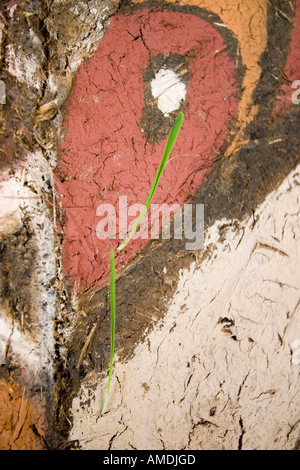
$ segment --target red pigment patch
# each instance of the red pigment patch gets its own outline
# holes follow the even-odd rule
[[[296,91],[300,88],[298,83],[297,89],[293,88],[292,85],[295,81],[300,80],[300,0],[297,0],[297,6],[296,15],[294,28],[291,35],[291,41],[287,61],[284,72],[286,82],[280,86],[277,93],[276,100],[273,110],[273,115],[277,115],[284,116],[289,106],[293,104],[292,97],[295,92],[300,99],[300,93]]]
[[[157,170],[167,140],[159,142],[156,146],[146,142],[145,134],[139,125],[144,104],[144,82],[142,73],[149,65],[149,59],[160,54],[168,55],[174,53],[183,55],[189,64],[190,75],[184,107],[185,120],[153,201],[158,204],[183,204],[189,196],[196,192],[209,170],[213,162],[228,134],[228,124],[236,119],[238,100],[234,64],[229,60],[222,37],[211,25],[196,16],[175,12],[142,10],[131,15],[118,15],[112,19],[110,27],[89,62],[81,66],[67,108],[68,116],[65,122],[66,135],[61,147],[57,174],[65,176],[57,185],[61,204],[66,214],[64,229],[63,260],[65,273],[81,288],[103,285],[108,280],[110,247],[116,248],[120,240],[99,240],[96,235],[96,228],[100,219],[95,213],[100,204],[113,204],[118,213],[119,196],[127,196],[128,206],[138,203],[145,203]],[[147,240],[137,239],[132,241],[117,259],[117,267],[121,267],[146,244]],[[128,223],[135,218],[128,218]]]

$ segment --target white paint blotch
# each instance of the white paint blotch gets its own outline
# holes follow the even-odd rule
[[[174,71],[170,69],[162,68],[156,73],[155,77],[151,82],[151,89],[153,97],[158,99],[157,105],[166,117],[172,112],[179,109],[182,100],[184,100],[186,95],[186,86],[180,79],[178,75]]]

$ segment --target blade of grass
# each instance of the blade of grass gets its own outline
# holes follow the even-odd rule
[[[118,246],[117,250],[120,252],[125,248],[136,231],[151,202],[158,185],[163,172],[167,163],[168,159],[176,140],[177,136],[182,125],[184,116],[182,112],[180,112],[170,132],[165,148],[160,164],[148,197],[143,209],[140,214],[133,228],[127,237],[122,244]]]
[[[116,293],[115,284],[115,258],[113,248],[110,255],[110,307],[111,327],[111,331],[110,354],[110,363],[108,381],[106,395],[101,414],[102,416],[105,412],[107,407],[109,396],[110,386],[113,366],[115,345],[115,310],[116,300],[115,291]]]
[[[139,225],[144,215],[147,210],[157,188],[159,181],[164,170],[180,129],[182,125],[184,116],[182,112],[180,112],[170,132],[162,158],[152,186],[143,210],[129,235],[121,245],[116,250],[121,251],[129,242]],[[109,396],[110,386],[114,360],[115,340],[115,291],[116,293],[115,284],[115,258],[114,251],[111,249],[110,260],[110,296],[111,330],[110,360],[110,362],[107,390],[101,414],[102,416],[105,412],[107,407]]]

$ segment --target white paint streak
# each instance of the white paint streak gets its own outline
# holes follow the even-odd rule
[[[19,207],[19,202],[18,198],[19,198],[20,185],[16,182],[15,178],[11,178],[10,180],[1,182],[0,185],[0,219],[8,216],[8,215],[18,211]]]
[[[22,333],[18,325],[12,322],[10,318],[6,317],[3,311],[0,314],[0,364],[6,364],[6,351],[8,347],[13,351],[15,364],[16,358],[18,363],[26,364],[27,369],[29,368],[28,372],[33,375],[37,374],[40,370],[41,367],[39,353],[36,343],[30,338]]]
[[[156,73],[155,78],[151,82],[151,86],[152,94],[154,98],[158,98],[157,105],[160,110],[167,116],[172,112],[180,108],[181,101],[185,99],[186,91],[186,85],[182,82],[177,74],[173,70],[169,69],[163,68]]]
[[[45,182],[52,180],[52,170],[42,153],[37,151],[28,155],[28,163],[25,167],[20,166],[14,177],[0,183],[0,227],[1,237],[10,235],[23,226],[23,217],[30,219],[30,226],[34,236],[36,249],[38,254],[33,267],[34,277],[33,284],[36,297],[35,303],[34,318],[31,318],[32,328],[30,333],[22,328],[22,317],[20,326],[13,320],[15,312],[9,312],[9,306],[4,304],[1,308],[0,313],[0,363],[5,363],[5,354],[9,344],[11,359],[14,364],[21,364],[23,370],[36,375],[38,371],[43,375],[51,378],[53,374],[52,367],[52,359],[54,355],[53,327],[56,305],[56,295],[55,288],[51,287],[52,282],[56,277],[56,269],[54,231],[53,222],[49,216],[46,199],[47,195]],[[37,194],[44,194],[38,197]]]
[[[225,240],[219,241],[224,221],[219,221],[207,231],[205,243],[212,251],[212,255],[201,262],[197,261],[188,269],[181,271],[177,290],[163,323],[157,326],[136,349],[134,357],[126,364],[116,361],[107,415],[98,419],[107,382],[91,376],[73,403],[74,425],[70,438],[79,440],[83,448],[90,449],[208,449],[264,449],[292,449],[300,435],[300,416],[299,365],[292,360],[291,349],[300,338],[300,282],[299,265],[300,243],[300,166],[283,183],[279,189],[273,192],[257,210],[254,217],[241,223],[226,220]],[[93,400],[84,405],[85,399],[91,397],[91,385],[98,384]]]
[[[37,62],[35,57],[26,56],[22,48],[17,49],[13,45],[9,44],[7,46],[7,68],[8,72],[16,78],[20,82],[27,85],[27,86],[31,86],[39,90],[42,87],[44,78],[40,64]]]

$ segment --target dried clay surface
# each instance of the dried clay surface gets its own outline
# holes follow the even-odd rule
[[[169,161],[153,201],[157,204],[182,204],[195,193],[214,164],[217,156],[229,133],[228,127],[233,126],[236,119],[238,96],[235,65],[229,58],[223,38],[213,26],[197,16],[185,13],[168,11],[153,11],[147,9],[128,15],[119,15],[112,19],[110,26],[99,47],[87,65],[83,64],[78,72],[75,86],[68,102],[65,137],[61,145],[57,176],[57,191],[66,214],[64,226],[63,260],[65,273],[80,289],[104,285],[108,281],[109,247],[116,247],[119,242],[119,224],[108,240],[106,228],[100,239],[101,205],[113,204],[117,213],[121,212],[119,196],[125,197],[129,208],[128,223],[133,221],[137,208],[133,205],[145,203],[157,170],[166,142],[166,135],[162,134],[168,120],[161,111],[159,120],[150,114],[158,107],[152,95],[146,101],[144,96],[157,70],[166,71],[166,65],[189,75],[186,99],[183,104],[185,118],[182,130],[176,143],[176,150]],[[147,237],[138,237],[117,260],[117,267],[124,266],[127,261],[147,243]],[[178,111],[171,116],[172,124]]]
[[[0,4],[0,80],[4,86],[5,100],[1,95],[0,116],[0,274],[0,398],[1,406],[0,449],[20,449],[43,448],[55,446],[55,432],[52,427],[52,414],[54,410],[54,394],[55,322],[57,313],[63,312],[67,296],[60,281],[59,268],[56,257],[55,218],[55,201],[52,172],[56,164],[56,147],[61,133],[61,108],[71,89],[73,76],[80,62],[90,55],[103,36],[105,25],[118,6],[118,2],[100,1],[83,2],[73,1],[4,1]]]
[[[300,246],[300,166],[282,184],[278,190],[271,193],[251,218],[237,225],[232,221],[218,221],[207,231],[205,244],[214,250],[213,258],[201,263],[196,260],[189,269],[182,270],[178,287],[165,317],[136,349],[134,357],[127,363],[116,362],[108,411],[103,417],[99,417],[106,381],[99,384],[91,376],[73,403],[74,426],[71,433],[72,439],[78,439],[81,447],[87,449],[291,449],[299,447],[300,399],[299,385],[300,337],[299,319],[300,313],[300,279],[298,262]],[[225,238],[220,243],[220,227],[227,226]]]
[[[299,247],[299,169],[293,171],[299,163],[299,106],[291,106],[291,82],[299,77],[300,1],[195,0],[176,2],[152,1],[137,3],[122,0],[2,0],[0,7],[0,81],[6,88],[6,103],[0,105],[0,449],[63,448],[75,447],[102,449],[161,448],[273,448],[290,449],[299,447],[299,277],[297,266]],[[105,201],[115,203],[120,191],[127,190],[133,203],[148,192],[167,135],[180,107],[185,111],[184,127],[158,197],[168,202],[191,200],[205,204],[206,242],[204,253],[187,252],[183,240],[155,240],[146,247],[136,239],[132,262],[124,265],[117,283],[117,357],[107,415],[99,417],[106,385],[110,332],[106,281],[109,267],[100,262],[110,250],[95,238],[97,204]],[[153,82],[167,70],[180,86],[180,105],[160,106]],[[185,41],[180,39],[180,28],[185,26]],[[196,42],[198,31],[204,47]],[[166,34],[167,24],[173,33]]]
[[[0,383],[0,450],[37,450],[45,448],[45,436],[43,430],[46,424],[42,422],[42,411],[38,403],[30,401],[26,396],[26,389],[9,382],[5,382],[1,380]]]

